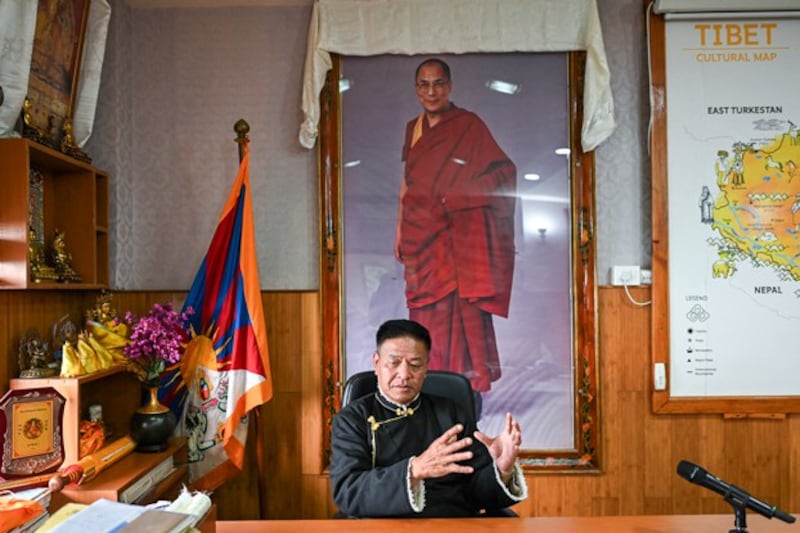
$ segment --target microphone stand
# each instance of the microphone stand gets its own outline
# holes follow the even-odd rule
[[[711,490],[723,496],[724,500],[734,508],[735,514],[734,529],[729,530],[729,533],[747,533],[746,514],[746,508],[748,507],[770,519],[776,517],[788,523],[795,523],[795,517],[773,506],[768,505],[752,496],[742,489],[719,479],[709,474],[702,468],[687,461],[681,461],[677,467],[678,474],[688,480]]]
[[[730,494],[725,494],[724,499],[734,508],[735,516],[734,528],[729,530],[729,533],[748,533],[746,519],[746,502],[737,499]]]

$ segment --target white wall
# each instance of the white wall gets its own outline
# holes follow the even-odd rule
[[[114,289],[188,289],[207,248],[238,165],[232,124],[241,117],[251,122],[251,172],[262,289],[270,290],[318,288],[318,220],[316,152],[302,149],[296,139],[300,119],[300,88],[310,5],[213,8],[133,8],[115,1],[94,135],[86,149],[97,165],[112,173],[112,277]],[[647,85],[643,4],[638,0],[598,0],[619,125],[615,133],[596,151],[598,283],[606,284],[608,267],[615,264],[650,264],[650,209],[649,162],[646,155]]]

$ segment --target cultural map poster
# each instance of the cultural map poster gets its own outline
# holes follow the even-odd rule
[[[751,17],[667,21],[666,30],[667,142],[669,260],[670,396],[800,396],[800,355],[796,340],[800,325],[800,95],[800,18],[761,18]]]

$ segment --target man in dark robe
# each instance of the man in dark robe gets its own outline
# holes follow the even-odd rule
[[[501,374],[492,316],[508,317],[514,262],[514,224],[516,167],[498,145],[482,120],[473,113],[457,107],[448,99],[452,86],[449,67],[440,59],[428,59],[419,66],[416,73],[417,96],[424,111],[407,125],[403,155],[405,171],[400,193],[400,203],[394,255],[405,267],[406,299],[411,319],[419,322],[430,330],[433,341],[430,363],[431,370],[448,370],[467,375],[475,392],[488,391]]]
[[[527,497],[527,489],[522,471],[516,461],[521,442],[521,428],[509,412],[504,430],[494,439],[475,429],[474,419],[463,412],[463,408],[447,398],[421,393],[428,366],[431,338],[424,326],[409,320],[400,319],[385,322],[377,332],[373,363],[379,391],[352,401],[334,417],[331,442],[332,456],[330,475],[334,500],[341,513],[351,517],[442,517],[477,516],[482,509],[495,510],[505,508]]]

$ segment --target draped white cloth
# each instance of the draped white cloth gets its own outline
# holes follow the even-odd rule
[[[91,4],[84,43],[82,63],[79,73],[79,82],[73,119],[73,132],[76,143],[79,147],[83,147],[90,138],[93,128],[98,98],[109,23],[111,14],[111,9],[107,0],[91,0]]]
[[[5,100],[0,108],[0,137],[13,137],[19,134],[13,129],[19,117],[28,88],[36,21],[37,2],[29,0],[0,0],[0,84],[4,92]],[[73,117],[73,134],[78,145],[82,147],[88,140],[92,131],[99,91],[101,73],[111,9],[107,0],[91,0],[88,24],[85,36],[82,63],[79,73],[78,89]]]
[[[587,51],[584,91],[584,116],[581,135],[583,150],[592,150],[610,135],[615,127],[614,110],[609,73],[597,8],[595,0],[318,0],[314,5],[309,29],[302,96],[302,108],[305,118],[300,127],[299,138],[301,145],[307,148],[314,147],[318,133],[319,109],[319,95],[331,64],[330,52],[345,55],[407,54],[431,53]]]
[[[15,136],[14,127],[20,114],[27,91],[36,21],[37,3],[26,0],[0,0],[0,82],[4,95],[4,101],[0,108],[0,137]]]

